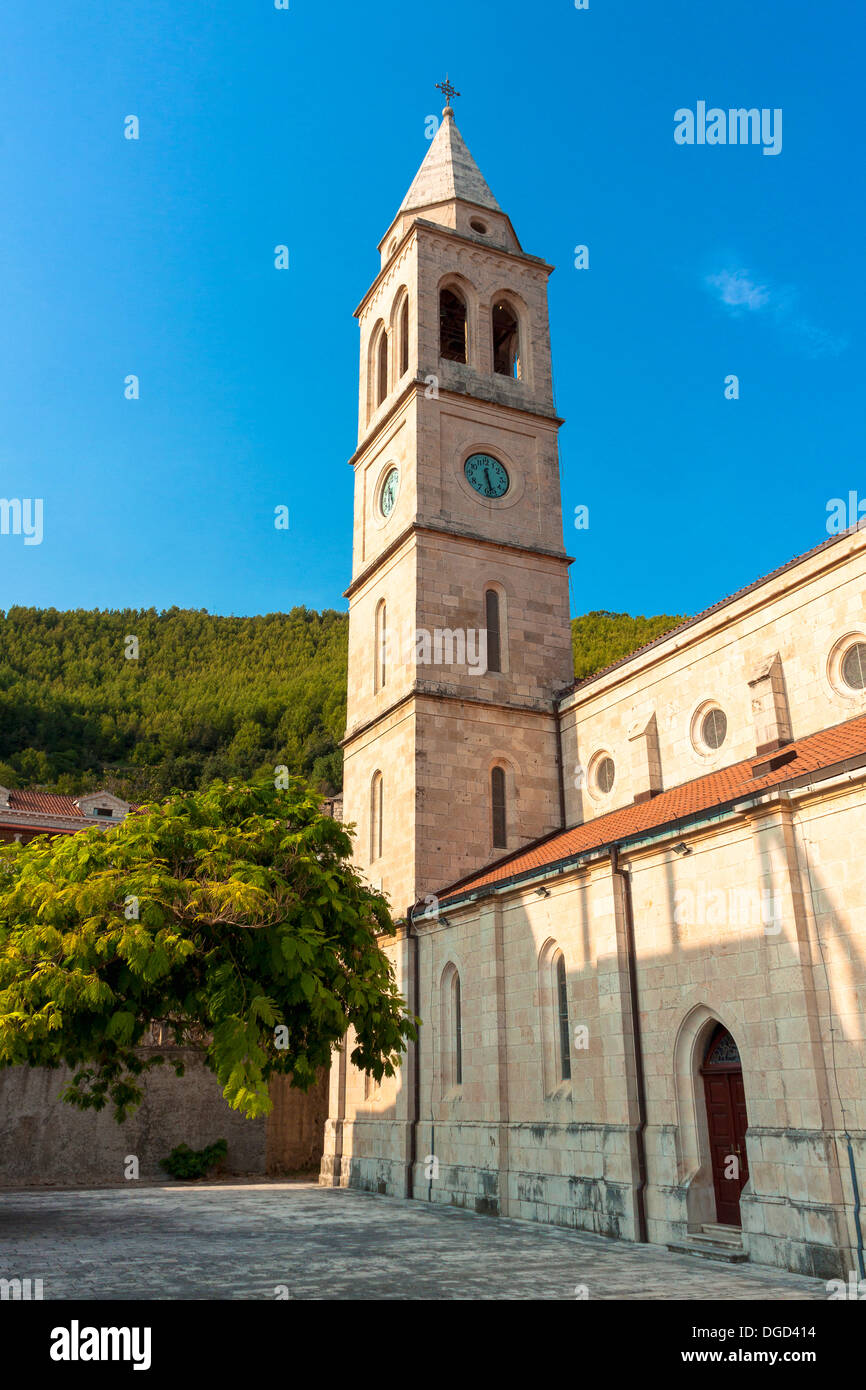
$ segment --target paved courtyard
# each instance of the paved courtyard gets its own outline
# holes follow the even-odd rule
[[[732,1266],[513,1220],[482,1217],[457,1210],[297,1182],[194,1185],[91,1190],[0,1193],[0,1278],[43,1278],[45,1299],[274,1299],[281,1285],[292,1299],[475,1300],[517,1299],[573,1300],[584,1285],[589,1299],[686,1300],[827,1300],[823,1281],[749,1266]]]

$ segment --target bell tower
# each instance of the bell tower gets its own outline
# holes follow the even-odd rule
[[[344,743],[344,817],[357,824],[356,862],[389,897],[394,915],[480,866],[562,826],[562,801],[554,694],[573,681],[567,569],[563,540],[557,441],[560,424],[553,403],[547,300],[548,263],[524,251],[457,129],[449,98],[436,136],[380,247],[380,271],[357,310],[361,333],[358,447],[351,461],[355,478],[353,565],[350,600],[347,731]]]

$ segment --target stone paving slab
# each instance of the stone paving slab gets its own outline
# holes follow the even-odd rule
[[[101,1190],[0,1192],[0,1278],[43,1278],[45,1299],[164,1300],[275,1299],[277,1286],[286,1286],[292,1300],[573,1300],[582,1284],[591,1300],[827,1300],[824,1281],[749,1265],[735,1266],[518,1220],[484,1217],[454,1209],[299,1182],[117,1187]]]

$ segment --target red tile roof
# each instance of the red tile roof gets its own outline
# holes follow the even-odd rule
[[[569,829],[553,833],[502,859],[484,871],[458,881],[439,894],[440,905],[491,885],[536,872],[556,863],[665,826],[676,827],[677,823],[697,814],[722,807],[769,789],[845,763],[866,763],[866,714],[792,743],[772,754],[759,755],[667,790],[646,801],[630,804]],[[779,763],[771,770],[770,761]]]
[[[18,812],[29,812],[45,815],[82,817],[82,813],[72,796],[38,791],[9,789],[9,809]]]
[[[57,817],[71,817],[92,820],[98,819],[92,815],[87,817],[76,803],[76,798],[70,795],[25,789],[9,789],[9,808],[0,807],[0,822],[2,822],[5,809],[12,812]],[[138,809],[131,805],[129,810]],[[82,795],[92,796],[93,792]]]

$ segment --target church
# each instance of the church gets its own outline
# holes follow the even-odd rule
[[[357,826],[356,864],[388,896],[397,928],[383,944],[421,1033],[395,1076],[378,1085],[350,1064],[351,1041],[334,1055],[320,1182],[432,1202],[830,1278],[864,1270],[862,1201],[866,1193],[866,873],[866,530],[849,529],[719,602],[606,669],[575,684],[553,390],[545,260],[526,252],[463,141],[449,100],[427,155],[381,243],[378,275],[360,303],[359,433],[356,451],[343,818]]]

